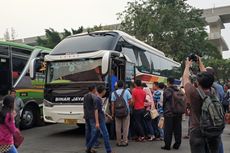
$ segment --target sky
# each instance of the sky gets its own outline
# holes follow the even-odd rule
[[[76,29],[81,26],[85,28],[94,26],[95,25],[105,25],[119,23],[117,19],[118,16],[116,14],[123,11],[127,5],[127,2],[135,0],[0,0],[0,17],[1,21],[0,26],[0,38],[2,38],[7,28],[9,32],[12,27],[16,32],[16,39],[30,37],[35,36],[44,35],[45,33],[44,29],[50,28],[50,27],[57,31],[62,32],[64,28],[69,30],[72,28]],[[230,5],[230,0],[188,0],[189,4],[195,7],[203,9],[208,8]],[[230,24],[227,24],[222,31],[222,35],[230,48]],[[222,53],[224,58],[230,57],[230,51]]]

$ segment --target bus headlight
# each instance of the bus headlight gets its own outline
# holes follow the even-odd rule
[[[49,107],[53,107],[53,104],[50,102],[44,99],[43,102],[44,106]]]

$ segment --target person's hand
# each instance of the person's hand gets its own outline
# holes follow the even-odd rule
[[[193,61],[188,59],[190,58],[187,58],[185,64],[186,67],[191,67],[193,62],[191,62]]]
[[[96,129],[99,129],[100,127],[99,123],[96,123]]]

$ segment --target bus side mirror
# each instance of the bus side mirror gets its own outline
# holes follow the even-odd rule
[[[39,58],[35,58],[31,60],[29,68],[30,77],[33,81],[36,77],[36,72],[38,72],[41,68],[42,70],[42,63],[40,59]]]
[[[110,53],[108,52],[106,53],[105,54],[102,59],[102,75],[103,75],[107,74],[109,70],[110,58]]]
[[[29,68],[30,77],[33,81],[35,79],[36,75],[35,67],[36,63],[36,58],[35,58],[31,60]]]

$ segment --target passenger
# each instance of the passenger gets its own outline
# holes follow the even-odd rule
[[[149,111],[153,108],[155,108],[154,102],[153,100],[153,96],[151,92],[151,91],[146,84],[147,83],[144,83],[142,84],[144,92],[146,93],[146,97],[144,105],[146,110],[146,113],[149,113],[149,114],[150,115],[146,115],[144,118],[145,125],[146,127],[145,132],[147,135],[149,141],[153,141],[155,139],[153,125],[152,126],[152,121],[151,114],[148,112],[151,112]]]
[[[177,114],[173,113],[172,108],[172,107],[174,92],[178,90],[176,86],[174,86],[174,78],[169,77],[167,81],[168,82],[168,86],[165,90],[163,96],[163,102],[164,120],[164,139],[165,145],[160,149],[169,150],[171,149],[172,137],[173,133],[174,134],[175,142],[173,146],[174,149],[179,149],[180,145],[181,145],[182,129],[182,114]]]
[[[84,96],[83,107],[84,111],[85,125],[86,145],[86,153],[95,153],[96,151],[92,149],[95,144],[97,141],[97,139],[95,139],[95,135],[97,134],[97,129],[99,126],[100,125],[96,125],[96,116],[98,113],[96,99],[97,98],[95,94],[96,94],[96,86],[93,84],[88,87],[89,93]]]
[[[132,92],[132,101],[134,105],[134,111],[133,113],[136,125],[136,130],[135,130],[138,137],[137,141],[143,141],[145,140],[144,127],[143,129],[144,121],[144,104],[146,97],[146,95],[142,88],[142,84],[141,80],[135,80],[135,87]]]
[[[112,105],[112,114],[113,118],[115,118],[116,131],[117,145],[118,146],[127,146],[128,144],[128,137],[130,121],[130,112],[129,105],[131,102],[131,98],[132,98],[131,94],[128,90],[124,89],[124,84],[122,80],[119,80],[117,84],[118,89],[112,93],[112,99],[111,97]],[[120,117],[116,116],[115,109],[116,102],[120,96],[124,100],[125,100],[128,111],[128,115],[123,117]],[[126,111],[125,109],[124,111]]]
[[[14,121],[15,114],[14,109],[14,97],[10,96],[6,96],[3,101],[3,105],[2,109],[0,113],[0,152],[3,153],[18,153],[16,147],[14,146],[14,142],[13,135],[20,130],[16,128]]]
[[[102,97],[104,96],[106,92],[105,87],[106,86],[101,85],[97,87],[98,98],[97,96],[96,101],[96,109],[95,113],[96,127],[98,129],[96,134],[95,137],[93,136],[96,140],[99,136],[101,132],[103,138],[106,151],[106,153],[112,153],[111,144],[110,146],[109,139],[109,134],[106,126],[105,119],[105,115],[102,109],[103,105]]]
[[[157,89],[154,93],[154,100],[156,105],[157,111],[158,109],[159,116],[156,120],[156,121],[154,119],[154,123],[157,123],[158,125],[153,129],[156,129],[155,132],[156,130],[155,134],[158,139],[158,132],[160,135],[159,134],[160,140],[163,140],[164,138],[164,133],[163,126],[162,124],[159,128],[158,126],[160,121],[161,119],[161,123],[163,119],[164,121],[163,108],[163,95],[165,86],[164,83],[160,82],[159,84],[158,82]],[[157,121],[158,120],[158,123]],[[157,128],[158,127],[158,130]]]
[[[111,90],[112,92],[115,91],[115,86],[118,80],[117,76],[115,75],[115,71],[116,70],[112,69],[111,76]]]
[[[15,98],[15,109],[16,113],[15,120],[16,127],[19,128],[20,127],[21,115],[22,111],[24,107],[24,104],[21,98],[16,96],[16,90],[12,89],[10,92],[10,95]]]

